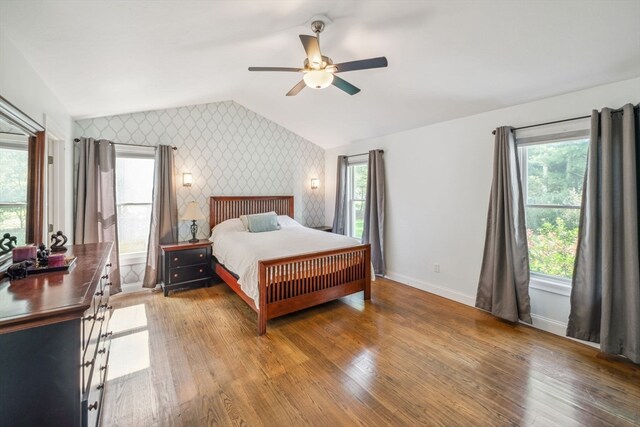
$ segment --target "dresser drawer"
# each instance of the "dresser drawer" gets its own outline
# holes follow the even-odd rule
[[[181,266],[187,266],[205,263],[207,262],[207,256],[208,248],[195,248],[186,250],[174,251],[168,254],[167,255],[169,259],[169,267],[171,268]]]
[[[208,278],[210,276],[207,264],[199,264],[186,267],[173,268],[169,270],[169,284],[172,284],[200,279]]]

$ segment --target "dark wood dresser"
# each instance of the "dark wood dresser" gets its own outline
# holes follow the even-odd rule
[[[71,246],[65,255],[78,257],[76,263],[69,272],[39,274],[11,282],[6,278],[0,281],[0,426],[94,426],[99,424],[102,401],[108,366],[111,333],[108,328],[111,311],[109,303],[109,260],[112,242]]]
[[[164,292],[164,296],[167,296],[169,291],[177,289],[205,286],[209,285],[212,279],[211,267],[212,263],[211,248],[211,241],[202,239],[195,243],[187,242],[160,245],[162,255],[161,259],[162,263],[161,270],[161,284]]]

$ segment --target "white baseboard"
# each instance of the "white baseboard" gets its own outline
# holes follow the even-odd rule
[[[470,306],[475,306],[475,296],[470,295],[426,282],[391,271],[387,271],[386,277],[390,279],[427,292]]]
[[[532,313],[531,315],[533,323],[532,324],[533,327],[561,336],[566,337],[566,333],[567,323],[562,322]]]

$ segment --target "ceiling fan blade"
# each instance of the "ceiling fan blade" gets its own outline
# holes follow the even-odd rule
[[[292,88],[286,95],[287,96],[294,96],[298,94],[306,85],[304,81],[305,80],[302,80]]]
[[[334,78],[332,84],[350,95],[354,95],[361,91],[360,90],[360,89],[351,84],[337,76],[334,76]]]
[[[320,51],[319,42],[317,37],[305,35],[299,35],[300,39],[302,43],[308,58],[309,64],[311,66],[314,68],[319,68],[322,64],[322,57]]]
[[[304,70],[299,68],[283,67],[249,67],[248,70],[251,71],[274,71],[295,72],[300,72]]]
[[[343,72],[376,68],[387,67],[388,63],[386,57],[377,57],[368,59],[346,62],[338,64],[335,64],[336,72]]]

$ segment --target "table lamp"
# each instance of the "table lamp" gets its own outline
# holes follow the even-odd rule
[[[195,243],[199,241],[196,236],[198,229],[196,222],[196,220],[200,220],[205,219],[204,215],[198,205],[196,201],[192,201],[187,204],[186,208],[180,219],[185,221],[191,220],[192,222],[190,228],[192,235],[192,239],[189,240],[190,243]]]

